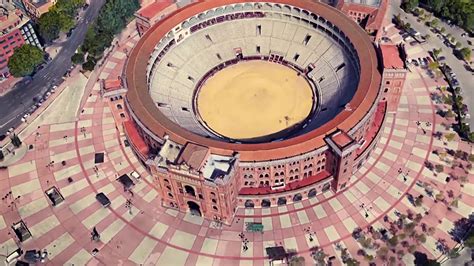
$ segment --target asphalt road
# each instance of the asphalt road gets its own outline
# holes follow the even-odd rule
[[[426,26],[422,23],[418,22],[416,17],[411,14],[405,13],[400,7],[400,0],[391,0],[391,7],[387,15],[392,17],[397,14],[401,14],[401,18],[406,22],[410,23],[411,27],[423,35],[429,34],[431,37],[429,41],[422,45],[425,50],[432,50],[435,48],[442,48],[442,52],[441,55],[446,57],[445,62],[450,66],[457,77],[463,92],[463,101],[468,107],[469,113],[471,114],[471,118],[466,121],[470,124],[471,131],[474,130],[474,90],[471,89],[474,82],[474,75],[465,69],[464,65],[464,61],[459,60],[453,53],[453,49],[448,47],[443,43],[444,41],[437,37],[435,33],[431,32],[430,28]],[[442,22],[441,25],[445,26],[446,30],[446,33],[451,33],[455,38],[463,43],[463,47],[467,46],[472,49],[474,47],[467,44],[467,39],[460,36],[463,31],[457,27],[449,27]]]
[[[21,118],[34,103],[33,97],[38,96],[43,96],[49,88],[56,84],[60,84],[63,77],[71,66],[71,57],[82,43],[84,39],[88,27],[98,15],[100,9],[106,0],[92,0],[89,7],[85,11],[79,20],[76,27],[69,38],[62,43],[62,48],[52,61],[47,64],[44,68],[34,75],[32,80],[28,82],[23,81],[15,86],[9,93],[0,98],[0,135],[4,134],[9,128],[18,126],[21,122]]]

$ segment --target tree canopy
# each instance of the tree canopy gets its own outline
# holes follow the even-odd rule
[[[413,11],[417,6],[418,6],[419,2],[418,0],[403,0],[401,5],[403,9],[409,12]]]
[[[44,54],[42,50],[35,46],[29,44],[25,44],[20,47],[15,49],[13,55],[9,58],[8,65],[9,70],[11,74],[15,77],[21,77],[32,74],[36,66],[40,64],[43,60],[43,56]]]
[[[453,21],[457,25],[471,32],[474,32],[474,1],[458,0],[420,0],[423,6],[433,11],[436,16],[445,18]]]
[[[61,32],[65,32],[70,30],[74,25],[76,16],[79,8],[85,4],[85,0],[58,0],[55,6],[54,6],[46,13],[40,17],[38,22],[40,35],[46,42],[50,42],[57,38]]]
[[[80,53],[75,53],[71,58],[72,63],[75,64],[75,65],[84,63],[84,54]]]
[[[98,18],[88,29],[84,42],[81,49],[84,53],[88,53],[88,57],[92,57],[96,59],[100,58],[107,47],[110,46],[115,34],[119,33],[126,25],[129,20],[140,7],[138,0],[108,0],[100,10]],[[93,69],[92,62],[96,62],[88,58],[86,67],[88,69]]]
[[[471,57],[471,49],[467,47],[463,47],[465,48],[460,49],[460,51],[459,51],[464,60],[469,61]]]

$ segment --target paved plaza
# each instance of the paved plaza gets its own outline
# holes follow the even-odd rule
[[[421,222],[432,229],[416,249],[438,259],[442,254],[436,247],[438,240],[443,239],[449,247],[456,245],[448,233],[455,221],[470,214],[474,208],[474,176],[472,170],[453,169],[448,162],[455,160],[449,154],[442,158],[433,152],[448,149],[472,153],[472,145],[459,140],[457,136],[451,141],[433,136],[438,132],[444,135],[451,133],[443,124],[449,121],[435,113],[442,105],[431,101],[431,94],[440,92],[435,88],[446,84],[430,79],[424,69],[412,68],[405,86],[397,112],[387,114],[381,139],[367,163],[355,173],[348,188],[338,193],[328,192],[300,202],[272,208],[239,209],[231,226],[221,226],[191,215],[163,208],[153,179],[139,162],[130,147],[126,146],[120,118],[115,116],[110,103],[100,97],[98,83],[94,86],[76,121],[58,124],[42,125],[23,141],[33,146],[20,161],[6,169],[0,169],[0,194],[5,195],[0,206],[0,252],[5,255],[20,246],[23,250],[47,248],[50,265],[249,265],[268,265],[264,248],[281,244],[288,250],[294,249],[309,262],[313,261],[310,255],[315,246],[321,247],[328,256],[334,256],[333,265],[342,265],[341,252],[345,247],[350,256],[362,262],[367,261],[358,252],[363,246],[351,236],[355,228],[384,228],[388,230],[401,213],[421,214]],[[99,75],[100,79],[113,78],[120,75],[126,58],[123,45],[130,50],[139,38],[135,36],[112,53]],[[116,177],[137,171],[142,177],[133,189],[133,195],[125,191]],[[248,251],[242,251],[243,242],[240,236],[246,222],[261,222],[264,226],[264,233],[244,233],[248,241]],[[20,244],[10,226],[22,220],[31,232],[31,238]],[[66,200],[53,207],[45,191],[55,186]],[[110,208],[103,208],[94,197],[98,192],[104,192],[112,202]],[[426,56],[427,52],[418,47],[407,47],[410,57]],[[395,44],[401,39],[391,24],[387,29],[389,36]],[[425,166],[426,161],[445,166],[436,174]],[[448,200],[437,200],[426,193],[428,184],[434,195],[444,194]],[[90,234],[94,226],[100,234],[100,242],[91,241]],[[406,195],[423,196],[423,201],[415,206]],[[104,153],[104,163],[94,163],[95,153]],[[464,175],[463,181],[457,180],[445,181],[449,175]],[[407,262],[414,260],[406,251],[398,257]],[[447,208],[447,202],[454,198],[458,200],[457,207]],[[378,256],[373,261],[382,266],[382,259]],[[100,250],[94,256],[92,249]],[[132,206],[126,208],[128,199]],[[372,247],[367,253],[376,252]]]

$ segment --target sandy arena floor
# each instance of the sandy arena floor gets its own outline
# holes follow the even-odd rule
[[[201,117],[211,129],[224,136],[236,139],[249,139],[264,136],[281,131],[302,121],[308,116],[312,108],[313,94],[310,86],[303,76],[298,76],[294,70],[279,64],[262,61],[247,61],[225,68],[209,79],[202,87],[197,97],[198,110]]]

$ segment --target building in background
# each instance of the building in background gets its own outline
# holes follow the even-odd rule
[[[387,102],[387,112],[394,112],[397,110],[400,99],[405,81],[407,77],[407,70],[404,63],[405,59],[404,52],[404,47],[402,46],[391,44],[381,44],[379,48],[381,55],[383,69],[382,74],[382,81],[381,86],[382,100]]]
[[[19,9],[8,3],[5,3],[0,9],[0,81],[8,77],[9,77],[8,63],[8,59],[13,55],[14,49],[19,47],[26,43],[37,46],[42,49],[42,47],[28,17],[23,14]]]
[[[42,15],[47,12],[48,12],[50,8],[56,4],[57,0],[22,0],[24,6],[27,12],[33,20],[34,19],[38,19]]]
[[[369,35],[371,39],[375,41],[380,39],[382,37],[383,29],[383,21],[388,9],[388,0],[339,0],[335,5],[336,8],[340,10],[360,25]]]
[[[157,22],[163,18],[167,15],[177,10],[179,6],[171,0],[155,0],[157,1],[143,0],[142,3],[142,7],[135,13],[137,29],[140,35],[141,35]]]

